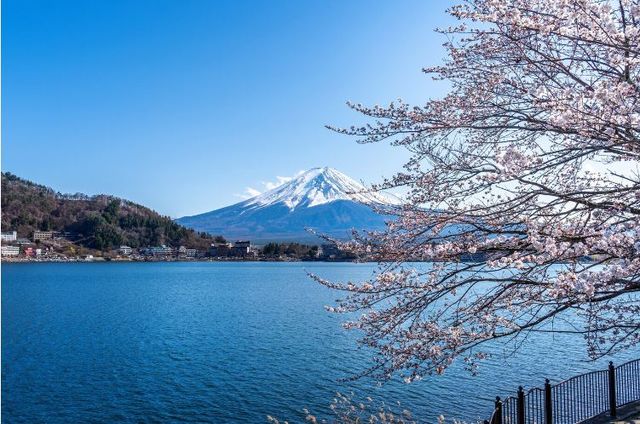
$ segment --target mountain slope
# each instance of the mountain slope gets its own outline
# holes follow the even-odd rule
[[[397,200],[387,195],[367,191],[364,186],[333,168],[313,168],[288,182],[269,191],[247,200],[224,208],[193,216],[179,218],[177,222],[195,230],[221,234],[228,238],[246,238],[258,243],[273,241],[288,241],[317,242],[319,239],[305,229],[310,228],[320,233],[340,238],[347,238],[352,229],[367,230],[382,229],[389,217],[378,213],[374,210],[397,204]]]
[[[314,168],[303,173],[286,183],[267,192],[243,202],[247,205],[254,205],[262,207],[284,203],[291,211],[301,207],[312,207],[339,200],[346,200],[371,205],[380,204],[380,205],[397,203],[395,199],[390,196],[368,190],[361,184],[335,169],[326,167],[322,168]]]
[[[174,246],[182,245],[206,249],[214,239],[210,235],[197,233],[184,227],[146,207],[116,197],[103,195],[89,196],[81,194],[69,195],[60,194],[50,188],[27,181],[9,173],[2,173],[2,231],[16,230],[20,237],[30,237],[34,230],[70,231],[79,234],[78,244],[91,248],[106,250],[125,244],[134,247],[159,245],[163,244]]]

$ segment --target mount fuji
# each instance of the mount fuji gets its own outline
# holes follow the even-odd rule
[[[312,229],[321,234],[343,239],[348,237],[352,229],[363,230],[382,230],[390,216],[379,212],[399,204],[399,200],[387,194],[369,191],[361,184],[337,170],[326,167],[309,170],[273,189],[236,204],[199,215],[183,217],[175,220],[180,224],[198,231],[204,231],[214,234],[220,234],[229,239],[248,239],[257,244],[289,241],[318,243],[319,239],[306,229]]]

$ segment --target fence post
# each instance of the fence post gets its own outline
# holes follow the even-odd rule
[[[522,386],[519,386],[517,396],[517,424],[524,424],[525,422],[525,408],[524,395],[524,391]]]
[[[494,413],[491,424],[503,424],[502,407],[502,402],[499,396],[497,396],[495,402],[495,408]]]
[[[549,379],[545,379],[544,392],[544,410],[545,424],[553,424],[553,407],[552,398],[551,387]]]
[[[617,409],[616,386],[616,379],[615,368],[612,361],[610,361],[608,369],[609,383],[609,394],[610,412],[610,416],[614,418],[617,417]]]

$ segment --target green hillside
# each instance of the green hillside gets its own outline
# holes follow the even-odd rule
[[[89,196],[82,194],[61,194],[48,187],[36,184],[18,177],[10,173],[2,173],[1,192],[2,219],[2,231],[17,230],[19,237],[30,237],[34,230],[46,230],[71,232],[77,235],[77,244],[93,249],[108,250],[124,244],[133,247],[164,245],[173,246],[183,246],[204,249],[216,238],[205,233],[199,233],[175,223],[172,219],[143,206],[116,197],[105,195]]]

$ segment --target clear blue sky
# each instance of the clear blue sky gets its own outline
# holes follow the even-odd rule
[[[453,23],[445,13],[449,0],[361,1],[319,1],[99,0],[65,1],[3,0],[2,5],[2,169],[65,192],[108,193],[139,202],[173,217],[203,212],[237,202],[247,187],[262,188],[261,183],[317,166],[332,166],[361,181],[372,182],[399,169],[407,153],[384,145],[358,145],[354,139],[327,131],[323,124],[349,125],[363,122],[363,118],[345,106],[345,100],[382,105],[399,97],[416,103],[442,94],[444,87],[420,72],[422,67],[442,62],[444,38],[432,29]]]

